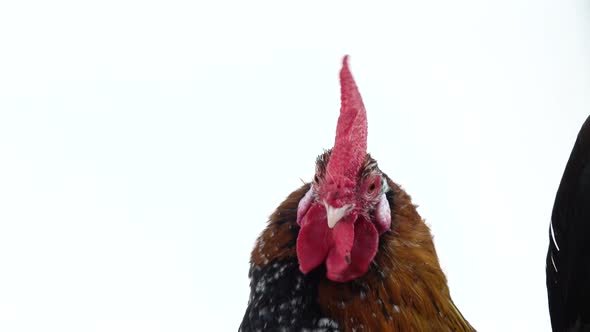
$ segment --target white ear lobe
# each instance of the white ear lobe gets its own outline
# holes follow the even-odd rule
[[[311,205],[313,198],[313,191],[311,187],[310,188],[300,201],[298,206],[297,213],[297,222],[301,227],[303,218],[309,209]]]
[[[391,225],[391,212],[390,207],[385,194],[382,194],[378,203],[376,207],[375,213],[375,217],[376,221],[375,225],[379,234],[381,234],[390,229]]]

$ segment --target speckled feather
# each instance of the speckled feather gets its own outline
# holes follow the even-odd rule
[[[322,267],[305,276],[296,268],[297,258],[295,247],[299,228],[296,222],[297,204],[311,185],[306,184],[288,196],[272,215],[268,225],[257,241],[251,257],[251,294],[249,304],[239,331],[299,331],[305,329],[316,331],[475,331],[458,310],[451,299],[446,279],[440,267],[429,229],[418,213],[410,198],[403,189],[384,175],[390,188],[387,199],[391,209],[392,221],[391,230],[380,236],[377,254],[367,273],[354,281],[343,283],[328,280]],[[289,313],[288,317],[297,323],[285,325],[286,313],[281,312],[281,305],[290,297],[301,299],[296,307],[284,307]],[[360,174],[368,173],[368,168],[378,169],[375,161],[368,155]],[[318,158],[318,167],[320,171],[329,157],[329,151]],[[260,286],[261,280],[265,287]]]

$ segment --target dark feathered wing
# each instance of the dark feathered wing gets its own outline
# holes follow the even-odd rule
[[[549,306],[553,331],[590,331],[590,117],[587,118],[579,133],[563,175],[561,181],[554,204],[549,232],[549,248],[546,260],[546,271]]]

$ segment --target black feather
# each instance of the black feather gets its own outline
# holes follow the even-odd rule
[[[546,260],[546,278],[548,293],[549,306],[553,331],[590,331],[590,117],[588,117],[579,133],[563,175],[557,192],[552,214],[549,238],[549,247]]]

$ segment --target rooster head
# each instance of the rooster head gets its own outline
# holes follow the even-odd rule
[[[378,168],[375,161],[367,155],[367,121],[365,108],[359,92],[348,66],[348,57],[344,57],[340,73],[341,93],[341,108],[337,126],[334,147],[319,157],[316,163],[316,174],[309,190],[299,202],[297,213],[297,222],[301,227],[297,240],[297,253],[300,271],[307,273],[325,262],[327,279],[339,282],[346,282],[357,278],[366,273],[377,252],[379,236],[390,229],[391,223],[390,207],[385,195],[388,190],[385,177]]]

